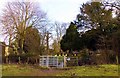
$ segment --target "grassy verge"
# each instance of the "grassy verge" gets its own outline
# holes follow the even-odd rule
[[[49,68],[37,66],[28,65],[24,65],[10,64],[11,65],[7,64],[4,64],[2,70],[2,75],[5,76],[73,76],[71,75],[80,76],[118,76],[118,66],[116,65],[105,65],[89,66],[78,66],[70,68],[69,67],[58,69],[60,68]],[[119,68],[120,70],[120,67]]]
[[[118,74],[120,77],[120,65],[119,63],[118,70]]]
[[[63,71],[51,70],[50,68],[37,66],[28,65],[24,65],[10,64],[11,65],[7,64],[4,64],[2,67],[2,75],[5,76],[54,76],[54,75],[59,73]]]
[[[62,73],[57,75],[58,76],[73,76],[71,75],[80,76],[118,76],[118,66],[116,65],[99,65],[97,66],[83,66],[73,67],[73,69]]]

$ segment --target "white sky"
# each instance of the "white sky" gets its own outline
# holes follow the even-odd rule
[[[40,1],[41,5],[41,8],[46,12],[47,12],[49,18],[53,20],[56,20],[62,22],[68,22],[73,21],[76,17],[76,16],[79,12],[79,10],[80,4],[84,4],[82,3],[87,1],[89,0],[42,0]]]
[[[65,22],[67,23],[72,21],[75,20],[76,16],[79,12],[79,9],[80,5],[90,0],[34,0],[36,2],[39,2],[40,4],[40,8],[41,6],[42,10],[46,12],[49,19],[50,20],[52,21]],[[5,6],[6,2],[11,1],[16,1],[14,0],[0,0],[0,15],[2,11],[2,10]],[[0,32],[0,41],[3,41],[4,40],[2,35],[1,34]],[[28,0],[31,1],[33,1],[33,0]],[[23,0],[21,0],[23,1],[25,0]],[[29,1],[27,0],[25,1]]]

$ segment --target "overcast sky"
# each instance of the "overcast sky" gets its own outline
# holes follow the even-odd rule
[[[41,6],[42,10],[46,12],[49,19],[49,20],[53,21],[64,22],[68,23],[74,20],[75,20],[76,16],[79,12],[79,9],[80,5],[90,0],[35,0],[33,1],[41,3],[40,4],[40,8]],[[0,15],[2,13],[2,9],[4,8],[6,3],[9,1],[16,1],[14,0],[2,0],[0,3]],[[3,38],[0,32],[0,41],[3,41]],[[21,0],[23,1],[25,0],[23,0]],[[30,0],[32,1],[34,0],[32,0]],[[29,0],[26,0],[27,1]]]
[[[89,1],[87,0],[42,0],[40,1],[41,5],[41,7],[46,13],[47,11],[48,17],[52,20],[54,20],[62,22],[68,22],[73,21],[76,17],[76,16],[79,12],[79,8],[82,3],[83,5],[83,2]]]

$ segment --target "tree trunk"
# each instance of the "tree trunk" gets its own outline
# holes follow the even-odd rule
[[[24,45],[24,39],[22,39],[21,44],[21,48],[22,52],[21,52],[23,55],[24,51],[23,49]]]
[[[29,64],[29,57],[27,57],[27,64]]]
[[[18,60],[19,58],[19,65],[21,63],[20,58],[19,56]]]
[[[8,55],[6,58],[6,63],[8,63]]]
[[[119,63],[119,59],[117,58],[119,58],[117,54],[116,56],[116,62],[117,66]]]
[[[46,40],[47,44],[47,54],[49,54],[49,32],[47,32]]]
[[[37,57],[36,60],[36,65],[38,62],[37,61]]]

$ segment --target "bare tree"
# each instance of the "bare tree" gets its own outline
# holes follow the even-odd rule
[[[54,29],[57,40],[60,41],[62,37],[65,33],[67,28],[67,23],[60,23],[56,21],[53,25],[54,25]]]
[[[37,4],[38,3],[26,2],[21,2],[17,1],[19,2],[8,2],[6,6],[6,8],[4,8],[1,20],[1,22],[3,26],[2,25],[4,33],[5,34],[7,34],[9,38],[9,45],[10,45],[12,40],[16,39],[18,43],[17,44],[19,45],[19,49],[20,47],[22,54],[23,52],[23,48],[24,40],[26,32],[26,28],[30,26],[35,26],[33,27],[41,28],[41,22],[45,21],[46,17],[46,13],[43,12]]]
[[[53,30],[53,28],[50,22],[50,21],[47,20],[47,21],[42,24],[43,25],[41,29],[40,30],[41,40],[41,44],[40,45],[42,49],[42,54],[49,54],[50,44],[50,43],[52,39],[52,34],[51,34]]]
[[[67,27],[67,23],[62,23],[55,21],[53,25],[54,29],[55,38],[53,44],[54,51],[58,51],[61,52],[60,45],[60,40],[61,40],[63,35],[65,34]]]

